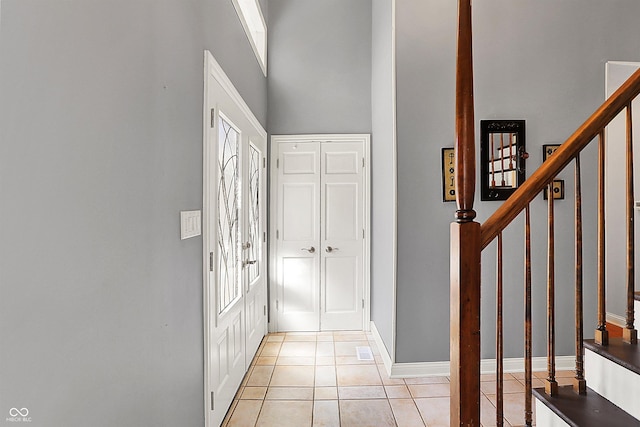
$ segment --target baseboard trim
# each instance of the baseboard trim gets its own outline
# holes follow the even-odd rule
[[[377,347],[379,351],[386,370],[388,375],[390,375],[393,362],[391,356],[388,351],[378,331],[374,321],[370,321],[370,331],[373,337]]]
[[[450,361],[443,361],[441,362],[428,362],[406,363],[396,363],[392,366],[390,376],[392,378],[408,378],[417,377],[440,376],[449,376],[450,372]]]
[[[390,378],[404,378],[434,376],[450,376],[450,361],[444,361],[441,362],[401,363],[394,363],[391,367]],[[524,372],[524,358],[505,358],[503,364],[505,373],[509,373]],[[556,358],[556,370],[573,370],[575,367],[575,356],[560,356]],[[482,359],[480,366],[481,374],[496,374],[496,359]],[[543,371],[547,369],[547,357],[534,357],[532,360],[532,367],[533,371]]]
[[[606,315],[606,322],[607,322],[620,327],[623,328],[626,326],[626,318],[612,313],[607,312]]]
[[[450,361],[430,362],[402,363],[394,363],[386,348],[373,321],[371,323],[371,332],[378,348],[387,373],[390,378],[404,378],[438,376],[450,376]],[[524,372],[524,358],[508,358],[503,360],[504,372],[509,373]],[[556,370],[571,370],[575,369],[575,356],[558,356],[556,359]],[[482,359],[480,368],[482,374],[492,374],[496,373],[496,359]],[[543,371],[547,369],[547,357],[534,357],[532,360],[532,367],[533,371]]]

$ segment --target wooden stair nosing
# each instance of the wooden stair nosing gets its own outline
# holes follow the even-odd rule
[[[634,296],[635,300],[640,301],[640,291],[638,291],[634,293]]]
[[[635,373],[640,375],[640,347],[636,344],[627,344],[622,341],[622,338],[610,338],[608,346],[603,346],[595,343],[594,340],[584,340],[584,344],[585,348],[590,350],[599,355],[614,362]]]
[[[533,395],[552,411],[572,427],[625,427],[640,426],[640,421],[627,413],[588,387],[586,395],[580,395],[574,392],[572,386],[565,386],[563,387],[558,387],[558,396],[554,397],[550,397],[545,393],[544,388],[539,388],[533,389]]]

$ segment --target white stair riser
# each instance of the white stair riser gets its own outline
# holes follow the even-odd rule
[[[536,398],[535,405],[535,411],[536,425],[543,427],[570,427],[568,424],[550,409],[546,405]]]
[[[585,375],[587,386],[619,407],[634,417],[640,420],[640,389],[640,376],[613,362],[595,353],[588,349],[585,349]]]

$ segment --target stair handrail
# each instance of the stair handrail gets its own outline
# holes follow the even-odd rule
[[[501,231],[505,229],[548,184],[624,109],[640,94],[640,68],[594,112],[526,181],[481,225],[481,245],[482,249],[486,248]]]

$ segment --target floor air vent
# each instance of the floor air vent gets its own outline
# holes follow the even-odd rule
[[[363,361],[370,361],[374,360],[374,359],[371,348],[368,346],[357,346],[356,349],[357,356],[358,360]]]

